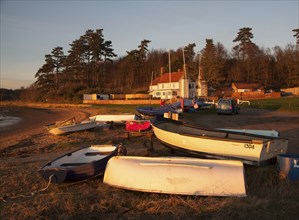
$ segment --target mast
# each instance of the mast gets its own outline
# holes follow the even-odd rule
[[[182,89],[182,97],[185,98],[189,98],[189,80],[187,79],[186,66],[185,59],[184,48],[182,48],[183,56],[183,61],[184,77],[181,79],[182,83],[181,87]]]
[[[201,69],[200,64],[201,66],[201,56],[202,55],[198,54],[199,62],[199,76],[198,77],[200,82],[202,80]]]
[[[171,80],[171,68],[170,55],[170,49],[169,51],[169,55],[168,53],[169,57],[168,55],[169,69],[169,82],[170,88],[171,98],[172,96]]]
[[[169,69],[169,81],[171,84],[171,68],[170,55],[170,49],[168,55]]]
[[[185,61],[184,48],[182,49],[183,53],[183,64],[184,74],[184,78],[187,79],[186,74],[186,66]]]

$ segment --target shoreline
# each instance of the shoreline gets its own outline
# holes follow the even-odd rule
[[[46,125],[58,121],[65,120],[74,116],[77,123],[97,113],[95,109],[89,108],[72,107],[70,108],[56,108],[42,107],[12,106],[7,105],[5,106],[1,105],[0,110],[9,111],[5,114],[8,116],[17,117],[21,118],[20,122],[4,127],[0,127],[0,141],[7,141],[13,139],[19,139],[23,137],[28,135],[32,135],[40,133],[47,132],[47,130],[43,127]]]
[[[75,117],[76,124],[77,123],[86,119],[91,116],[98,114],[98,109],[89,106],[83,105],[72,105],[68,107],[62,107],[62,105],[56,105],[56,107],[49,107],[49,104],[43,105],[29,105],[25,106],[21,105],[16,106],[12,105],[4,105],[1,102],[0,107],[0,111],[8,111],[7,115],[23,118],[19,123],[3,128],[0,127],[0,151],[10,146],[13,146],[26,139],[34,142],[37,137],[46,135],[48,131],[44,126],[55,122],[64,120]],[[194,122],[201,126],[213,128],[221,127],[226,128],[236,128],[276,130],[281,134],[281,137],[288,139],[289,141],[288,153],[299,153],[299,148],[298,144],[299,138],[299,116],[298,112],[271,111],[260,109],[252,109],[243,109],[240,115],[234,116],[227,116],[209,115],[205,117],[199,117],[197,121],[195,117]],[[52,138],[52,136],[48,136],[45,138]]]

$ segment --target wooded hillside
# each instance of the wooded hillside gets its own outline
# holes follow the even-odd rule
[[[271,49],[260,47],[254,43],[252,29],[248,27],[240,28],[233,41],[236,45],[229,51],[219,42],[215,43],[212,39],[206,39],[204,47],[199,52],[195,51],[196,44],[192,43],[170,51],[160,49],[148,50],[151,40],[143,39],[135,50],[127,51],[125,56],[119,57],[114,53],[113,42],[104,38],[103,29],[88,30],[81,36],[70,44],[70,50],[66,53],[61,46],[54,47],[50,53],[45,55],[45,63],[35,72],[36,82],[28,88],[20,90],[20,98],[25,101],[36,101],[81,102],[83,94],[88,93],[124,93],[147,92],[151,81],[161,74],[161,69],[166,73],[170,71],[175,72],[183,67],[183,49],[187,68],[187,75],[194,80],[198,77],[199,67],[199,60],[201,60],[200,68],[209,86],[215,87],[229,85],[233,82],[249,82],[259,83],[268,88],[278,89],[285,87],[299,86],[299,29],[292,30],[297,44],[290,44],[283,48],[277,46]]]

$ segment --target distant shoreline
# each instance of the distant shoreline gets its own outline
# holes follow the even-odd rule
[[[23,119],[19,123],[4,127],[0,127],[0,141],[11,140],[9,139],[18,138],[25,135],[33,135],[42,132],[47,132],[44,127],[46,124],[50,124],[57,121],[64,120],[69,119],[67,118],[75,117],[76,122],[79,122],[88,118],[88,117],[96,114],[96,110],[91,108],[84,108],[76,106],[70,107],[48,107],[48,105],[39,105],[41,104],[34,105],[30,104],[24,105],[4,105],[1,103],[0,107],[0,111],[4,110],[10,113],[6,114],[13,117],[18,117]]]
[[[49,103],[35,102],[37,103],[32,102],[14,101],[1,101],[0,103],[0,107],[5,106],[15,106],[24,107],[41,108],[62,108],[73,107],[77,108],[86,107],[90,107],[93,105],[87,104],[76,104],[58,103]]]

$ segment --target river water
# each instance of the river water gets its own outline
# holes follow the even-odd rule
[[[9,115],[9,111],[5,110],[1,110],[0,113],[0,126],[1,130],[4,129],[9,126],[19,123],[21,120],[21,118],[20,117],[12,116]]]

